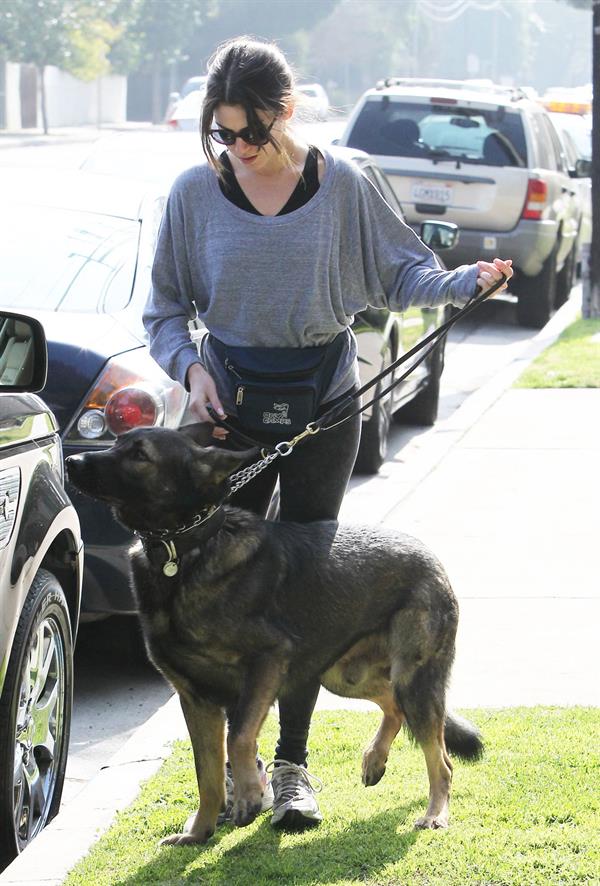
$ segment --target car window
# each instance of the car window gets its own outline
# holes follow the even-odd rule
[[[554,127],[548,118],[542,115],[541,120],[541,124],[544,130],[546,131],[548,140],[551,142],[553,154],[555,158],[556,168],[566,173],[568,166],[567,159],[562,145]]]
[[[526,146],[521,114],[501,107],[494,109],[480,109],[425,103],[412,103],[383,96],[377,99],[367,100],[358,117],[348,140],[348,145],[378,155],[422,158],[434,160],[455,159],[461,162],[494,166],[526,166]]]
[[[0,294],[0,304],[5,307],[12,307],[83,312],[111,312],[124,308],[131,298],[136,266],[140,226],[136,221],[99,215],[31,206],[7,205],[0,221],[0,266],[2,270],[2,288]]]
[[[537,157],[538,165],[542,168],[553,170],[557,170],[557,164],[552,142],[549,138],[548,133],[544,125],[544,119],[541,114],[533,113],[530,119],[532,130],[534,134],[537,147]]]
[[[563,129],[560,133],[560,138],[566,157],[569,169],[574,169],[579,155],[577,147],[570,134]]]

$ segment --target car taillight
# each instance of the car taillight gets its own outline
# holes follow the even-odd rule
[[[131,386],[122,389],[113,394],[107,402],[104,413],[108,429],[117,436],[136,427],[153,426],[161,423],[163,410],[155,395],[150,391],[140,387]]]
[[[83,403],[64,433],[63,442],[68,445],[105,446],[113,442],[116,436],[133,427],[159,425],[175,428],[179,426],[187,405],[188,395],[182,386],[168,377],[150,355],[147,348],[139,348],[110,358]]]
[[[539,179],[529,179],[527,193],[524,208],[522,214],[522,219],[530,219],[537,220],[541,219],[546,205],[547,197],[547,183]]]

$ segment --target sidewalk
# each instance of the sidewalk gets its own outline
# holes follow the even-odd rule
[[[121,124],[108,124],[65,127],[52,127],[46,136],[41,129],[25,129],[13,131],[0,130],[0,148],[12,148],[93,142],[102,136],[119,132],[152,131],[162,127],[148,122],[129,121]]]
[[[561,309],[524,355],[465,402],[448,421],[440,423],[420,440],[417,451],[407,454],[407,477],[401,480],[401,495],[390,496],[384,482],[378,500],[380,521],[417,535],[432,547],[446,566],[461,606],[457,656],[450,692],[451,706],[600,705],[596,644],[600,613],[597,535],[600,488],[600,390],[522,390],[509,387],[525,366],[572,321],[578,305],[572,301]],[[58,884],[111,822],[117,810],[126,807],[138,792],[139,782],[154,773],[168,753],[168,742],[187,735],[177,700],[174,696],[138,731],[108,765],[0,877],[0,884]],[[359,523],[363,510],[362,487],[355,488],[344,505],[343,520]],[[347,707],[346,701],[322,692],[318,707]]]

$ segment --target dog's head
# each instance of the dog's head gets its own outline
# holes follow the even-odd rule
[[[65,461],[69,480],[81,491],[112,506],[117,518],[129,528],[141,531],[168,529],[183,525],[202,508],[221,502],[229,492],[229,477],[245,462],[257,454],[255,450],[236,452],[205,445],[212,439],[212,425],[199,424],[185,427],[178,431],[162,428],[144,428],[132,430],[119,437],[110,449],[71,456]]]

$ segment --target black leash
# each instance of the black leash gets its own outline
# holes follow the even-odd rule
[[[317,419],[309,423],[304,431],[289,441],[282,441],[275,445],[267,445],[248,436],[218,417],[210,407],[208,408],[216,423],[229,431],[244,444],[261,450],[265,459],[265,453],[270,453],[269,462],[277,455],[288,456],[299,442],[321,431],[327,431],[339,426],[367,409],[384,397],[411,374],[433,351],[447,335],[451,327],[458,321],[473,311],[500,289],[506,281],[506,276],[502,275],[501,279],[495,282],[489,289],[475,296],[450,318],[359,389],[341,400]],[[384,378],[425,348],[428,348],[403,374],[364,405],[340,420],[326,426],[325,423],[333,420],[370,389],[375,386]]]
[[[506,282],[506,278],[503,274],[501,279],[486,291],[475,296],[448,320],[406,352],[388,367],[357,391],[345,398],[317,419],[309,424],[314,428],[325,431],[338,426],[356,415],[360,414],[385,396],[412,373],[433,351],[447,335],[451,327],[459,320],[473,311],[485,301]],[[343,420],[323,428],[324,421],[334,418],[346,409],[350,404],[409,359],[432,343],[434,343],[411,365],[408,370],[366,404],[343,419]]]

